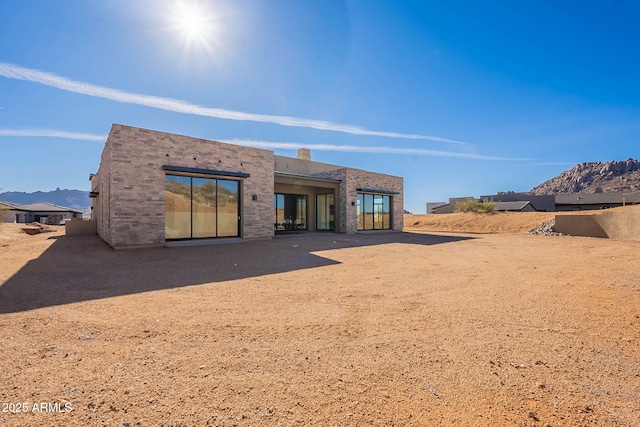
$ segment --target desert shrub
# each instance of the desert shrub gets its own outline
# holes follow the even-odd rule
[[[486,200],[481,201],[474,199],[468,199],[466,200],[457,202],[455,205],[455,212],[460,212],[488,213],[493,212],[498,203]]]

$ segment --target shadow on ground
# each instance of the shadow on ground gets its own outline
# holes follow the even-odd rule
[[[39,257],[31,261],[0,286],[0,313],[11,313],[83,301],[200,284],[246,278],[337,264],[339,262],[314,254],[318,251],[396,243],[424,245],[433,245],[470,239],[466,237],[443,236],[403,232],[395,233],[345,235],[329,233],[312,233],[301,235],[278,236],[272,240],[252,241],[241,243],[171,248],[155,248],[114,251],[97,236],[61,236]]]

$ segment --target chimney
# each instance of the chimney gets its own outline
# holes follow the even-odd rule
[[[311,159],[310,150],[306,148],[299,148],[297,154],[297,159],[310,161]]]

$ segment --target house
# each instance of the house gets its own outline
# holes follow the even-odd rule
[[[497,202],[496,207],[495,205],[494,211],[503,212],[536,212],[536,210],[533,206],[530,201],[512,201],[508,202]]]
[[[427,214],[437,214],[454,213],[456,204],[459,202],[463,202],[471,199],[480,201],[481,200],[492,200],[489,198],[484,197],[480,199],[476,199],[472,197],[458,197],[456,198],[450,198],[448,203],[444,202],[431,202],[427,203]],[[528,201],[505,201],[497,203],[493,211],[527,212],[535,212],[536,210],[532,203]]]
[[[427,203],[427,214],[441,214],[454,213],[455,209],[456,203],[465,201],[471,199],[476,199],[469,195],[468,197],[459,197],[449,198],[449,202],[431,202]]]
[[[499,203],[494,210],[499,211],[518,211],[527,212],[538,211],[547,212],[562,211],[595,210],[604,209],[629,205],[640,204],[640,191],[633,192],[587,193],[572,193],[536,196],[523,193],[505,193],[494,195],[481,196],[479,200],[489,200]],[[450,198],[449,203],[437,202],[427,202],[427,214],[441,214],[454,212],[456,201],[465,200],[470,198]]]
[[[526,193],[508,192],[492,195],[485,195],[480,197],[481,200],[488,200],[496,202],[520,202],[529,201],[534,211],[545,212],[552,212],[556,210],[555,204],[557,198],[553,195],[531,195]]]
[[[271,238],[277,233],[323,231],[349,234],[364,231],[403,230],[403,181],[401,177],[312,161],[309,150],[300,149],[296,158],[275,155],[272,151],[138,128],[114,123],[106,141],[98,171],[91,175],[92,218],[97,222],[97,231],[104,241],[114,248],[164,245],[186,240],[253,239]]]
[[[36,222],[52,225],[59,225],[63,220],[70,219],[82,219],[82,211],[77,210],[44,202],[40,202],[21,205],[5,202],[0,202],[0,210],[4,211],[2,218],[3,222],[27,223]]]
[[[435,214],[437,209],[450,205],[446,202],[428,202],[426,205],[426,214]]]
[[[16,221],[20,216],[20,215],[26,213],[21,210],[17,204],[12,203],[8,202],[0,201],[0,222],[18,222]]]
[[[583,193],[559,194],[555,196],[556,210],[561,211],[595,210],[604,209],[629,205],[640,204],[640,191],[626,193],[621,192],[599,193]]]

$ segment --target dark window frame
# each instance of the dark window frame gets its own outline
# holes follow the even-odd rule
[[[189,178],[189,199],[189,233],[190,237],[167,238],[165,233],[165,241],[172,241],[198,240],[209,239],[215,239],[236,238],[241,237],[242,231],[241,225],[242,199],[242,180],[228,179],[231,175],[225,175],[221,177],[208,173],[204,174],[198,171],[198,175],[194,175],[185,173],[184,169],[194,170],[194,168],[180,168],[181,170],[170,169],[163,167],[166,170],[180,173],[165,173],[165,184],[168,176]],[[193,237],[193,219],[194,215],[193,208],[193,179],[203,178],[215,180],[216,190],[216,204],[215,208],[216,212],[216,236],[198,237]],[[237,183],[237,209],[236,214],[237,218],[236,235],[230,236],[219,236],[218,217],[218,181],[227,181]],[[165,215],[166,213],[166,203],[165,205]]]
[[[393,230],[393,194],[400,194],[397,192],[377,190],[374,192],[372,189],[370,192],[360,191],[357,192],[357,202],[356,215],[361,214],[362,218],[362,222],[357,217],[357,231],[368,231],[389,230]],[[376,205],[382,210],[377,214],[382,217],[376,222]],[[388,206],[388,223],[385,222],[385,206]],[[370,211],[367,210],[367,202],[370,202]],[[376,200],[380,201],[376,204]],[[387,202],[385,205],[385,198]]]

